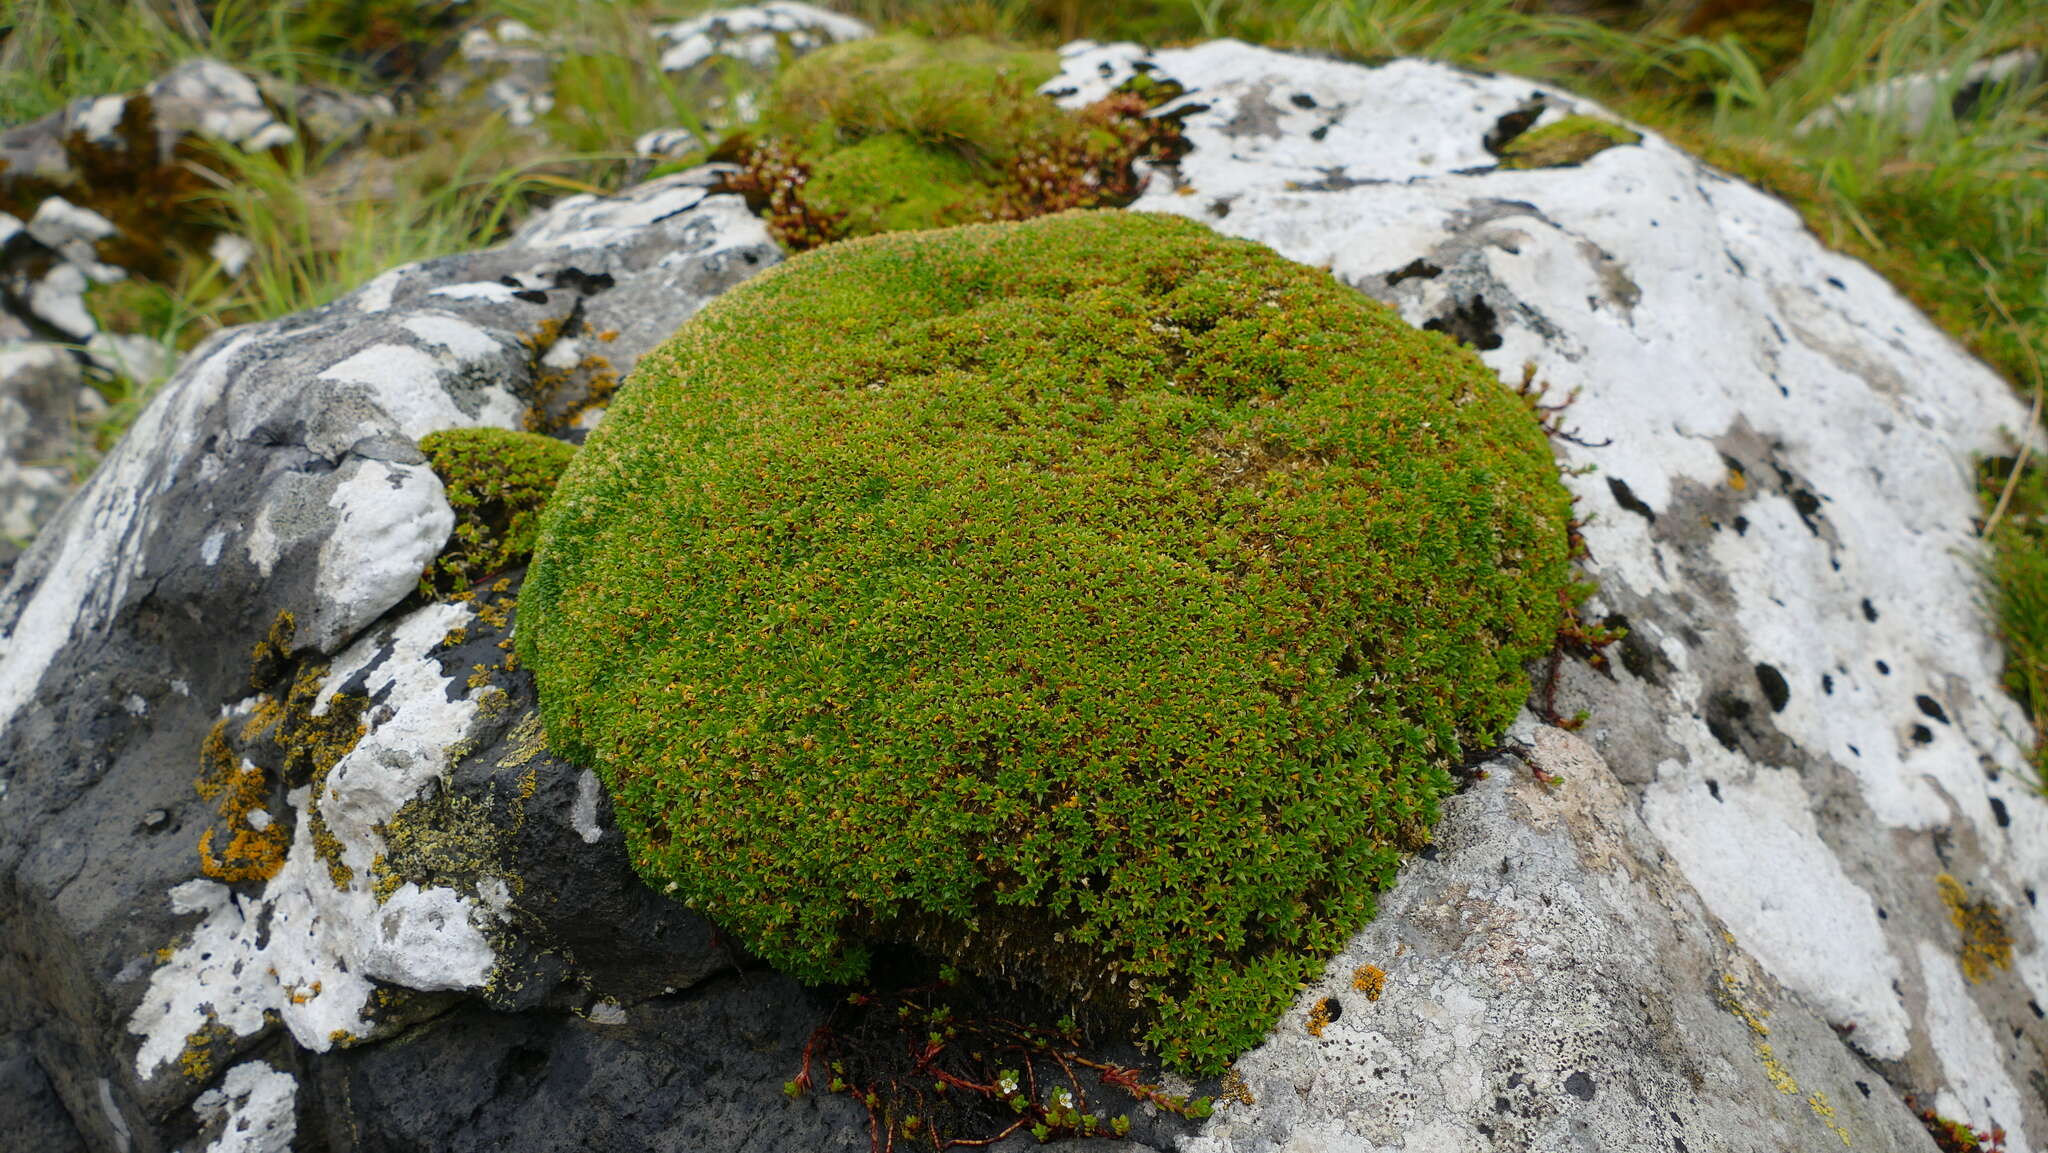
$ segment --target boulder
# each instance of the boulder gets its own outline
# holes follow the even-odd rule
[[[298,1079],[323,1052],[407,1027],[460,993],[566,1015],[614,998],[684,990],[735,963],[703,924],[633,882],[597,794],[544,752],[496,643],[510,635],[502,607],[420,603],[418,575],[444,544],[454,516],[415,441],[435,428],[546,423],[545,411],[609,389],[640,354],[719,291],[779,257],[739,199],[710,192],[717,173],[695,171],[602,202],[575,197],[499,249],[396,269],[325,308],[217,335],[199,348],[24,557],[0,600],[0,905],[12,930],[0,968],[12,1052],[29,1054],[92,1147],[170,1148],[240,1110],[278,1110],[277,1080],[232,1072],[255,1060]],[[589,982],[615,970],[629,975],[600,995]],[[496,658],[503,687],[476,673]]]
[[[1577,658],[1541,670],[1538,700],[1557,719],[1585,711],[1588,746],[1623,785],[1654,846],[1710,913],[1680,930],[1707,957],[1721,934],[1871,1071],[1871,1097],[1827,1086],[1834,1118],[1812,1109],[1805,1144],[1833,1141],[1824,1122],[1888,1133],[1889,1099],[1904,1096],[1985,1131],[2002,1126],[2015,1149],[2048,1137],[2048,917],[2036,900],[2048,879],[2048,811],[2026,768],[2034,735],[2020,706],[2000,690],[2000,651],[1985,609],[1974,460],[2010,450],[2028,414],[2013,392],[1864,265],[1826,250],[1786,204],[1694,160],[1651,133],[1564,167],[1516,168],[1500,161],[1514,136],[1575,115],[1615,119],[1597,105],[1550,86],[1406,59],[1372,67],[1307,60],[1224,40],[1177,52],[1078,43],[1048,93],[1082,104],[1141,70],[1189,89],[1158,115],[1183,115],[1190,153],[1154,178],[1134,209],[1178,213],[1271,245],[1472,344],[1508,383],[1547,384],[1561,425],[1557,451],[1586,523],[1592,619],[1630,632],[1596,666]],[[1486,1078],[1521,1056],[1522,1037],[1557,1031],[1541,999],[1493,1000],[1455,1075]],[[1341,1132],[1348,1148],[1397,1148],[1365,1120],[1377,1083],[1335,1092],[1266,1130],[1306,1147]],[[1641,1135],[1591,1102],[1558,1099],[1557,1138],[1582,1123],[1617,1148]],[[1472,1113],[1439,1115],[1439,1148],[1480,1147],[1495,1081]],[[1356,1050],[1327,1045],[1309,1066],[1333,1081],[1355,1076]],[[1761,1113],[1711,1129],[1724,1144],[1777,1124]],[[1632,1043],[1639,1085],[1644,1061],[1686,1081],[1685,1066]],[[1364,956],[1382,957],[1392,927],[1385,917],[1359,941]]]

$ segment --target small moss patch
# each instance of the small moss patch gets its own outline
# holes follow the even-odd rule
[[[550,502],[521,605],[520,654],[537,675],[549,744],[608,783],[636,868],[802,979],[857,979],[875,942],[906,942],[983,975],[1029,979],[1139,1033],[1178,1067],[1213,1071],[1264,1035],[1302,984],[1371,913],[1406,848],[1422,843],[1463,752],[1493,741],[1530,694],[1523,666],[1551,646],[1569,583],[1569,505],[1543,434],[1521,401],[1471,355],[1316,271],[1183,220],[1111,211],[835,244],[771,270],[714,302],[643,363]]]
[[[1574,114],[1516,137],[1500,148],[1501,167],[1513,169],[1525,169],[1574,166],[1609,148],[1640,143],[1641,135],[1615,122]]]
[[[444,485],[457,522],[448,544],[422,577],[423,594],[445,596],[462,591],[525,559],[531,552],[538,529],[538,515],[575,450],[575,445],[534,433],[491,428],[441,430],[421,438],[420,447]]]
[[[1054,53],[1022,50],[969,37],[938,45],[907,34],[839,45],[804,58],[782,75],[759,135],[730,143],[725,150],[743,164],[733,188],[746,194],[784,246],[800,251],[836,240],[885,232],[1029,217],[1068,209],[1129,203],[1141,189],[1132,161],[1169,155],[1178,145],[1177,125],[1145,114],[1167,90],[1122,92],[1077,113],[1064,112],[1036,89],[1059,72]]]

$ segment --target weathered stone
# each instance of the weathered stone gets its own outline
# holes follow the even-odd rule
[[[2048,1130],[2047,1033],[2034,1007],[2048,1002],[2048,918],[2033,896],[2048,880],[2048,808],[2027,784],[2028,723],[1999,686],[2000,653],[1984,609],[1973,456],[2008,451],[2027,414],[2013,393],[1863,265],[1824,249],[1787,205],[1694,161],[1652,134],[1567,168],[1514,171],[1496,163],[1504,137],[1576,113],[1613,117],[1557,88],[1408,60],[1373,68],[1300,59],[1227,41],[1149,55],[1131,46],[1073,45],[1049,90],[1080,104],[1143,67],[1183,83],[1189,155],[1155,177],[1136,209],[1187,214],[1316,266],[1475,346],[1508,382],[1548,382],[1553,403],[1577,391],[1558,450],[1585,513],[1592,616],[1632,631],[1602,670],[1565,661],[1554,701],[1561,714],[1588,709],[1591,744],[1633,792],[1639,815],[1734,942],[1890,1084],[1951,1117],[2006,1130],[2016,1147]],[[2008,969],[1991,964],[1966,981],[1950,891],[1998,911],[2014,941]],[[1494,1044],[1512,1044],[1513,1022],[1493,1019]]]
[[[77,358],[60,346],[44,343],[0,342],[0,574],[5,570],[74,486],[74,461],[87,448],[85,426],[104,411],[104,401],[86,383]]]
[[[510,697],[427,655],[476,612],[460,606],[424,606],[370,628],[413,590],[453,520],[415,439],[438,428],[521,424],[540,400],[592,382],[549,361],[566,344],[601,349],[613,377],[714,294],[778,257],[738,198],[707,194],[708,173],[660,181],[614,202],[577,201],[504,248],[397,269],[323,309],[222,334],[198,348],[19,564],[0,607],[0,891],[11,938],[0,986],[35,1006],[29,1047],[89,1144],[164,1149],[232,1110],[269,1108],[257,1082],[194,1114],[194,1097],[237,1062],[278,1059],[277,1033],[310,1053],[420,1021],[464,990],[507,1008],[541,1004],[568,974],[624,973],[607,997],[685,986],[730,961],[702,924],[634,883],[614,835],[590,841],[570,827],[580,772],[541,756]],[[489,841],[490,859],[400,841],[409,809],[445,797],[489,809],[523,832]],[[281,713],[315,725],[339,693],[363,730],[338,720],[321,780],[287,779]],[[208,732],[220,721],[261,794],[230,810],[196,792]],[[207,830],[217,853],[237,831],[276,848],[225,880],[199,875]],[[292,703],[279,673],[317,677],[328,700]],[[294,627],[265,655],[250,650],[287,611]],[[270,679],[250,697],[251,668]]]

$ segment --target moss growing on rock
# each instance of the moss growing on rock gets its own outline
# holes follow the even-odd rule
[[[1072,208],[1125,204],[1140,191],[1131,161],[1171,150],[1178,129],[1169,121],[1146,118],[1147,99],[1124,93],[1075,114],[1062,110],[1036,89],[1059,72],[1053,52],[1023,50],[969,38],[935,44],[907,34],[839,45],[799,60],[780,79],[758,141],[737,149],[746,168],[736,185],[765,212],[778,239],[797,251],[842,238],[985,221],[1019,219]]]
[[[1502,167],[1516,169],[1574,166],[1611,147],[1638,144],[1642,138],[1639,134],[1617,123],[1581,115],[1573,115],[1515,137],[1500,149]]]
[[[538,529],[538,515],[575,450],[574,445],[537,434],[493,428],[441,430],[421,438],[420,447],[444,485],[457,521],[448,544],[422,577],[423,593],[443,595],[462,591],[524,559],[531,552]]]
[[[775,268],[717,300],[647,359],[567,473],[545,516],[518,629],[552,747],[603,776],[639,872],[735,932],[769,961],[811,982],[860,978],[875,942],[908,942],[981,974],[1028,978],[1134,1029],[1179,1067],[1206,1071],[1258,1041],[1328,954],[1369,918],[1403,851],[1422,844],[1459,757],[1494,740],[1530,691],[1522,666],[1551,644],[1568,581],[1568,501],[1537,423],[1474,357],[1317,272],[1180,219],[1099,211],[838,244]]]

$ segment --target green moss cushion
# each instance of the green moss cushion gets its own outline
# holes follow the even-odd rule
[[[1493,741],[1529,692],[1522,666],[1552,642],[1568,577],[1568,499],[1530,412],[1473,357],[1310,268],[1180,219],[1099,211],[846,242],[791,260],[715,301],[643,363],[548,505],[518,624],[521,655],[537,673],[550,744],[604,777],[641,875],[739,934],[768,961],[813,982],[858,979],[873,941],[912,941],[973,971],[1026,977],[1123,1019],[1181,1068],[1208,1069],[1257,1041],[1324,958],[1369,918],[1404,849],[1420,848],[1461,750]]]

